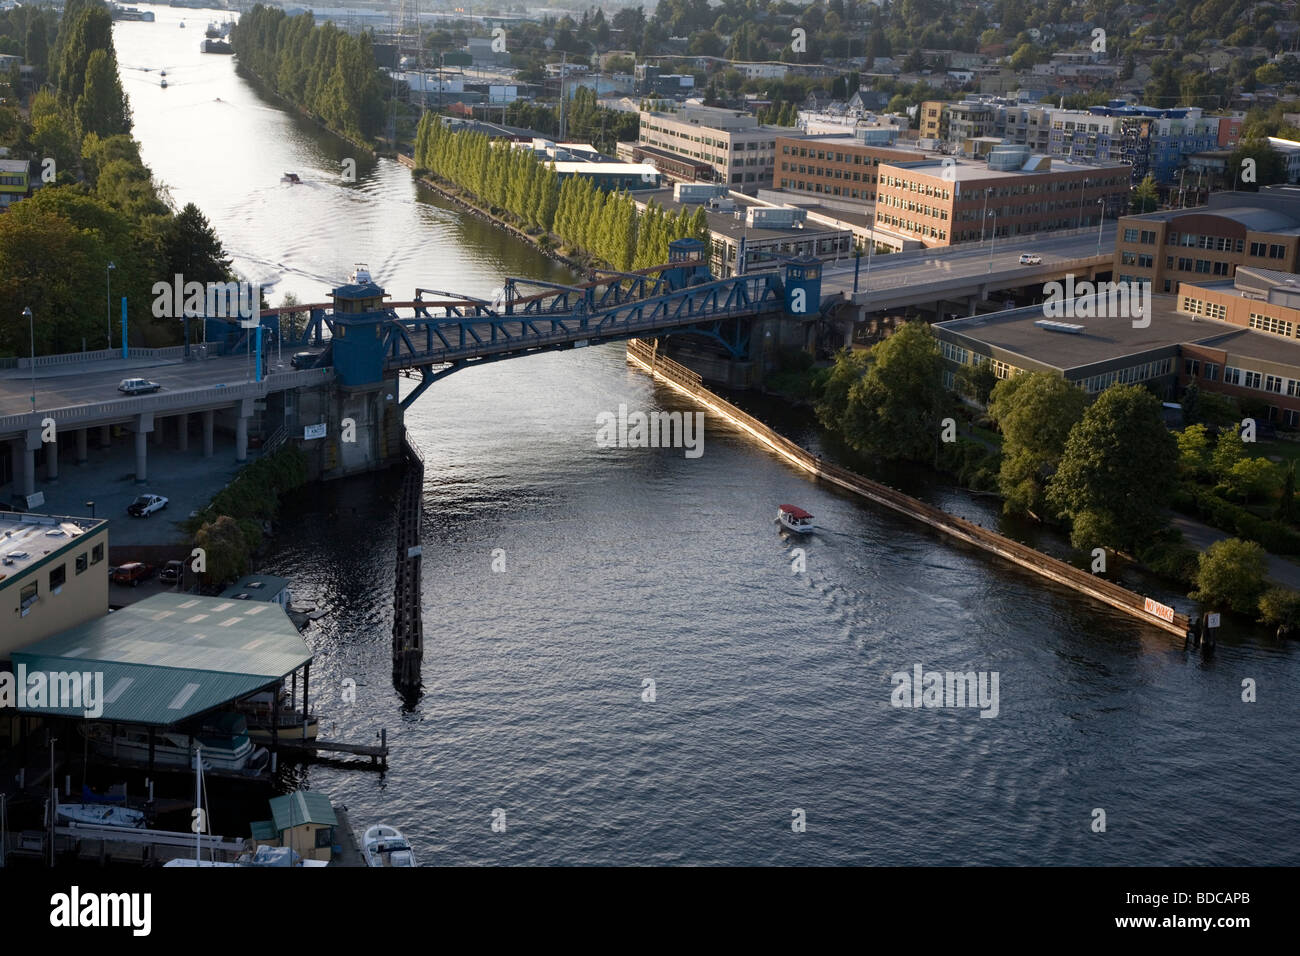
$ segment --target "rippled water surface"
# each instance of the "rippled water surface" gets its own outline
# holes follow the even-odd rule
[[[426,863],[874,863],[1297,864],[1297,648],[1250,633],[1227,638],[1210,661],[1183,651],[1179,640],[1040,582],[803,477],[712,418],[698,460],[674,450],[597,448],[596,414],[617,409],[694,409],[627,366],[618,345],[506,361],[458,373],[431,387],[407,416],[425,459],[424,696],[408,711],[390,684],[390,626],[396,482],[391,474],[331,483],[290,504],[267,571],[292,577],[296,599],[329,611],[305,633],[314,650],[313,701],[332,737],[363,742],[385,727],[394,751],[387,774],[314,765],[305,779],[349,807],[359,827],[384,820],[404,830]],[[156,7],[157,23],[117,23],[114,33],[146,160],[178,201],[200,204],[247,275],[316,302],[359,261],[400,298],[417,286],[489,295],[507,274],[563,280],[564,270],[500,234],[418,194],[400,165],[358,157],[358,183],[342,183],[339,162],[352,152],[237,78],[231,58],[197,53],[205,13]],[[981,720],[976,710],[891,708],[891,673],[925,669],[999,673],[999,716]],[[815,512],[822,532],[795,543],[776,533],[772,514],[786,500]],[[934,499],[988,525],[998,519],[985,502],[936,492]],[[815,445],[818,436],[792,414],[796,439]],[[1240,701],[1244,678],[1258,682],[1258,704]],[[356,705],[339,702],[345,678],[357,681]],[[1107,812],[1106,833],[1090,832],[1094,807]],[[791,832],[793,809],[807,812],[807,833]],[[793,547],[805,549],[806,573],[792,574]],[[495,808],[506,811],[506,833],[490,830]],[[169,70],[166,91],[141,67]],[[298,172],[306,186],[280,185],[284,171]],[[493,549],[504,550],[505,572],[492,572]],[[655,681],[655,702],[642,701],[644,680]]]

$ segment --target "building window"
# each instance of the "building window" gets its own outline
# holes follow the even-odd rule
[[[1195,377],[1199,376],[1200,366],[1200,361],[1196,359],[1184,359],[1184,371],[1188,376]]]
[[[51,569],[49,573],[49,588],[52,593],[56,593],[66,582],[66,564],[60,564],[56,567]]]
[[[1241,384],[1241,373],[1239,369],[1225,365],[1224,370],[1224,376],[1223,381],[1225,385],[1232,385],[1237,386]]]
[[[100,563],[104,558],[104,545],[101,543],[96,545],[92,548],[90,564],[95,564]]]
[[[1283,386],[1283,379],[1279,377],[1271,375],[1265,375],[1264,390],[1281,394]]]
[[[1261,389],[1261,374],[1257,372],[1243,370],[1243,385],[1248,388],[1257,389]]]
[[[1293,329],[1293,324],[1277,318],[1256,313],[1249,313],[1249,327],[1272,333],[1291,337]]]
[[[81,574],[88,568],[88,553],[83,553],[75,557],[75,574]]]
[[[1139,231],[1136,229],[1126,228],[1123,232],[1123,241],[1127,243],[1133,243],[1138,241]]]
[[[1218,381],[1218,368],[1217,363],[1206,362],[1204,368],[1204,378],[1208,381]]]
[[[23,586],[20,592],[20,602],[21,612],[25,615],[31,605],[37,601],[38,597],[38,584],[34,581],[24,586]]]

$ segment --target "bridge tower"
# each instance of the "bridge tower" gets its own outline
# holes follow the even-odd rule
[[[326,426],[303,439],[302,448],[309,456],[309,472],[313,478],[329,479],[395,465],[402,460],[403,417],[398,398],[398,378],[384,369],[384,334],[395,315],[385,305],[386,292],[361,271],[354,282],[333,289],[332,336],[329,351],[336,375],[333,388],[304,390],[299,398],[298,421]]]

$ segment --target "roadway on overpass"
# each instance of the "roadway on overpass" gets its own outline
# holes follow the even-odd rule
[[[141,377],[162,385],[164,392],[210,387],[222,384],[235,385],[253,381],[253,366],[244,354],[226,357],[212,357],[187,362],[175,359],[158,359],[102,360],[36,369],[36,388],[37,410],[42,410],[120,400],[128,396],[116,390],[123,378]],[[0,369],[0,417],[31,412],[32,375],[29,369]],[[264,356],[263,375],[275,371],[277,357],[274,353]],[[282,362],[287,368],[290,358],[286,353]]]
[[[992,278],[1005,288],[1007,276],[1024,272],[1028,282],[1038,281],[1036,273],[1068,262],[1097,258],[1098,232],[1095,228],[1075,232],[1069,236],[1031,235],[1000,238],[995,243],[970,243],[928,251],[872,255],[869,281],[867,275],[867,257],[863,255],[859,277],[859,295],[868,291],[902,290],[948,280],[968,279],[973,287],[990,276],[989,264],[992,251]],[[852,294],[855,264],[852,260],[841,260],[823,270],[823,295],[838,293]],[[1101,255],[1109,257],[1114,249],[1117,224],[1108,221],[1101,229]],[[1042,268],[1020,265],[1018,259],[1023,252],[1042,256]]]

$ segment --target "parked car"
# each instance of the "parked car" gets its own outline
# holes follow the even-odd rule
[[[1019,264],[1026,265],[1036,265],[1042,263],[1041,255],[1025,253],[1019,256]]]
[[[182,579],[184,567],[184,562],[180,560],[168,560],[159,573],[159,580],[165,583],[172,584],[179,583]]]
[[[163,496],[147,494],[138,496],[128,507],[127,511],[129,515],[139,517],[147,517],[152,513],[166,508],[169,500]]]
[[[303,369],[315,367],[317,357],[316,353],[308,351],[296,353],[292,356],[291,363],[292,367],[296,369]]]
[[[121,381],[118,387],[118,391],[132,395],[149,393],[158,391],[162,388],[158,383],[152,382],[142,378],[128,378]]]
[[[115,584],[138,586],[141,581],[146,580],[153,576],[155,569],[151,566],[141,562],[128,562],[119,566],[114,570],[112,579]]]

